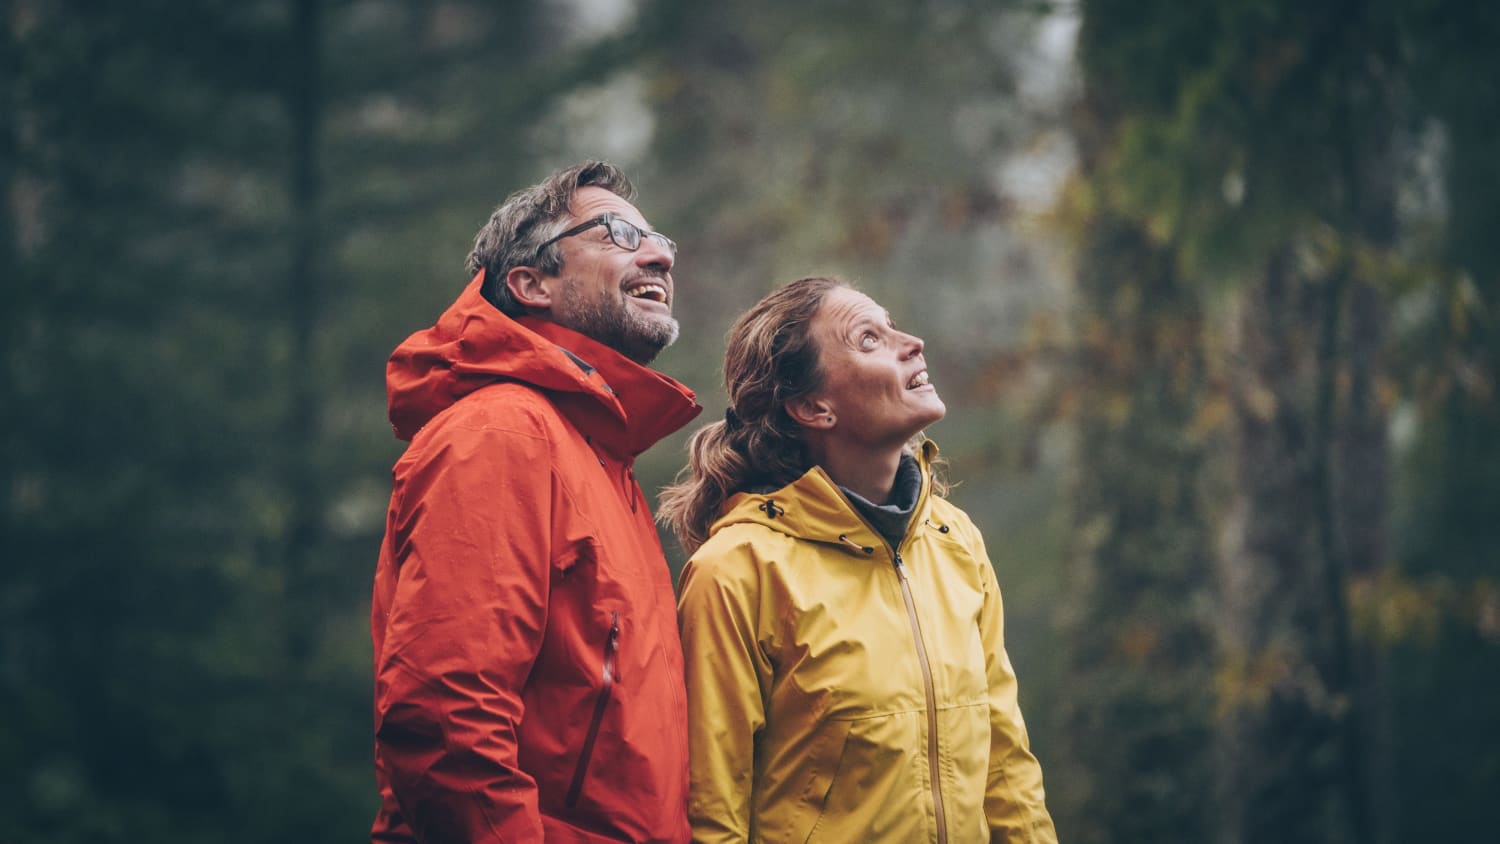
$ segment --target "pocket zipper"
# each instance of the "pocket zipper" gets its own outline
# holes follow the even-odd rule
[[[576,805],[587,773],[593,750],[612,691],[616,678],[616,658],[620,633],[619,615],[618,611],[612,613],[612,623],[605,646],[602,664],[602,685],[579,757],[574,776],[565,799],[566,804],[570,809]]]

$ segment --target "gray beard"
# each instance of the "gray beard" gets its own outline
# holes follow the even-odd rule
[[[679,334],[679,324],[673,317],[648,315],[634,310],[619,291],[604,290],[594,299],[587,298],[572,279],[564,277],[562,290],[565,307],[553,306],[551,316],[555,323],[589,337],[642,365],[649,365],[663,349],[675,342]]]

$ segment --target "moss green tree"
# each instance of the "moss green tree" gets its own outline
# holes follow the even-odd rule
[[[1456,385],[1438,411],[1417,392],[1407,399],[1423,418],[1422,442],[1440,443],[1452,429],[1493,430],[1483,386],[1489,382],[1487,334],[1468,330],[1478,292],[1494,276],[1475,240],[1459,238],[1493,199],[1493,165],[1468,142],[1434,152],[1430,138],[1476,137],[1486,111],[1459,82],[1484,64],[1470,37],[1494,30],[1491,12],[1445,4],[1354,2],[1313,5],[1227,2],[1181,6],[1095,1],[1083,8],[1084,127],[1106,126],[1082,195],[1086,232],[1125,221],[1161,250],[1209,322],[1196,341],[1212,373],[1196,419],[1219,425],[1230,446],[1201,465],[1214,550],[1215,732],[1220,787],[1203,838],[1226,840],[1388,841],[1419,828],[1439,790],[1410,776],[1412,722],[1392,710],[1410,685],[1386,658],[1387,637],[1358,617],[1391,612],[1398,598],[1369,598],[1391,580],[1393,556],[1422,559],[1467,590],[1485,582],[1456,572],[1461,552],[1439,562],[1425,541],[1394,535],[1390,512],[1409,508],[1414,489],[1448,488],[1457,468],[1429,450],[1415,485],[1393,483],[1390,423],[1399,387],[1419,372]],[[1409,198],[1446,179],[1458,202],[1426,217],[1411,214]],[[1491,659],[1475,638],[1473,615],[1448,605],[1434,614],[1469,631],[1466,659]],[[1129,630],[1128,616],[1104,601],[1090,620],[1114,638]],[[1143,453],[1131,470],[1168,489],[1177,482]],[[1122,805],[1094,816],[1101,840],[1126,822]],[[1409,335],[1455,326],[1461,336],[1418,349]],[[1099,440],[1084,429],[1083,453],[1130,437],[1129,431]],[[1131,261],[1117,268],[1115,289],[1135,286]],[[1115,755],[1144,746],[1126,728]],[[1101,706],[1127,706],[1130,701],[1101,688]],[[1432,228],[1446,232],[1447,253],[1431,249]],[[1459,528],[1453,509],[1425,524]],[[1083,288],[1087,300],[1105,303],[1116,292]],[[1468,462],[1457,477],[1491,477]],[[1094,807],[1108,808],[1108,791],[1096,787]],[[1449,812],[1454,831],[1476,827]],[[1421,304],[1443,301],[1434,321]],[[1410,317],[1393,329],[1392,314],[1398,309]],[[1143,308],[1177,307],[1169,298]]]

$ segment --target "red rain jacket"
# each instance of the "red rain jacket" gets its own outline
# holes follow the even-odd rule
[[[382,803],[371,833],[376,842],[686,841],[687,747],[683,664],[670,576],[648,508],[632,472],[633,457],[692,419],[701,410],[689,389],[585,337],[541,319],[510,319],[480,297],[481,273],[432,329],[413,334],[394,352],[386,369],[390,414],[397,436],[412,442],[393,469],[394,485],[375,581],[372,615],[374,649],[376,768]]]

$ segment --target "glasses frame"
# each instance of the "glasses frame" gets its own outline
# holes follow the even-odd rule
[[[617,247],[628,252],[637,252],[648,237],[665,247],[675,259],[677,251],[677,244],[666,236],[658,232],[645,230],[629,221],[610,213],[604,213],[562,232],[540,245],[535,252],[539,256],[546,249],[560,240],[579,234],[597,226],[604,226],[611,242]],[[616,225],[626,227],[636,233],[636,240],[634,246],[623,243],[617,235]]]

